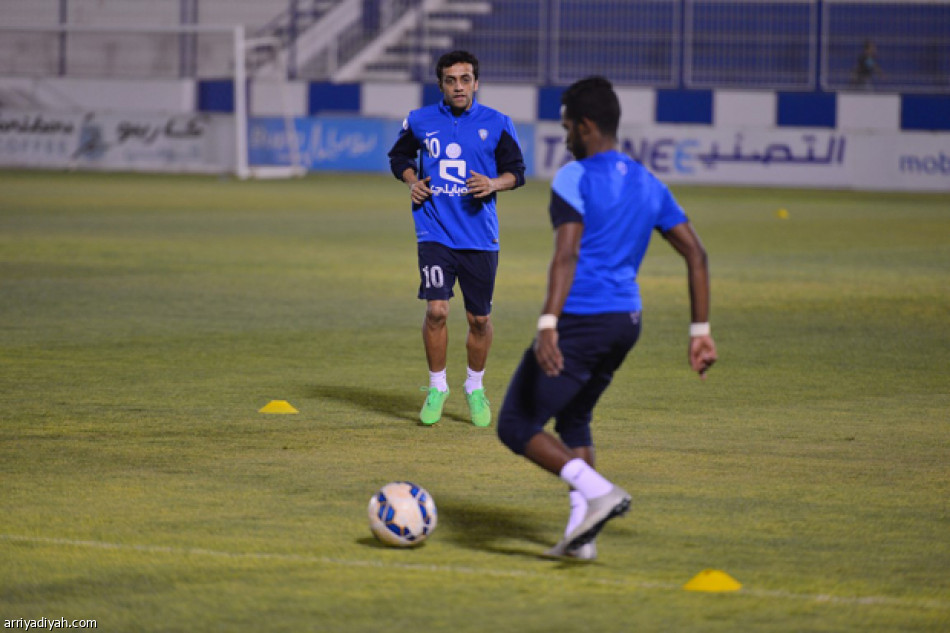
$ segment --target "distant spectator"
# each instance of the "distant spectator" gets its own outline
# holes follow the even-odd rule
[[[867,90],[872,90],[874,86],[874,80],[883,76],[883,71],[878,62],[876,47],[873,41],[869,39],[865,41],[863,49],[857,60],[853,73],[853,83],[856,87]]]

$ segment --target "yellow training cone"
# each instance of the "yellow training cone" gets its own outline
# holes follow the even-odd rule
[[[777,218],[782,219],[787,219],[789,218],[789,214],[788,210],[784,208],[781,208],[777,210],[775,214]]]
[[[723,571],[708,569],[702,571],[682,587],[683,589],[693,591],[718,592],[738,591],[742,585],[728,574]]]
[[[298,410],[284,400],[273,400],[259,410],[260,413],[281,414],[294,414],[298,413]]]

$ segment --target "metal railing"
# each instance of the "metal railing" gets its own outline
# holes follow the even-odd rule
[[[249,34],[278,38],[286,48],[277,71],[300,80],[430,80],[436,56],[455,47],[471,50],[482,60],[482,77],[492,82],[564,85],[589,74],[604,74],[620,85],[699,89],[722,88],[774,90],[862,90],[950,93],[950,0],[283,0],[271,0],[272,20],[257,27],[248,25]],[[134,63],[180,77],[206,76],[215,67],[213,46],[192,35],[134,50],[130,55],[99,56],[122,64],[94,67],[95,56],[83,50],[81,38],[59,34],[37,43],[12,34],[0,37],[0,75],[47,74],[65,76],[118,74]],[[150,16],[161,6],[165,17],[182,25],[199,24],[213,0],[150,0]],[[46,17],[53,25],[71,21],[84,0],[58,0]],[[10,0],[9,8],[18,3],[37,16],[29,0]],[[118,39],[112,48],[124,50],[129,46]],[[123,19],[134,19],[135,12],[125,9]],[[251,60],[251,69],[270,60]],[[178,62],[168,71],[169,58]]]

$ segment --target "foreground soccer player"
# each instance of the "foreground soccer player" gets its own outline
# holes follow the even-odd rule
[[[511,381],[498,419],[498,436],[507,447],[564,480],[571,488],[571,513],[564,537],[546,555],[595,558],[594,539],[607,520],[626,513],[632,500],[629,494],[594,470],[594,450],[590,426],[594,406],[641,333],[641,301],[636,276],[653,231],[657,230],[686,261],[692,318],[688,356],[691,367],[703,378],[717,358],[709,324],[709,285],[706,252],[686,216],[665,185],[629,157],[617,151],[617,130],[620,118],[620,103],[608,79],[593,76],[571,85],[562,96],[561,120],[568,148],[577,160],[562,167],[553,179],[550,212],[555,232],[554,252],[549,268],[547,294],[533,347],[527,350]],[[542,428],[553,416],[559,439]]]
[[[482,428],[490,425],[491,413],[482,382],[493,335],[490,314],[498,261],[499,237],[496,204],[497,193],[523,186],[525,165],[513,123],[508,116],[478,103],[474,96],[478,88],[479,67],[477,58],[464,50],[444,54],[437,62],[436,72],[443,97],[442,102],[411,111],[398,138],[388,155],[393,174],[409,186],[418,245],[420,280],[419,298],[427,300],[423,337],[430,377],[426,400],[420,412],[420,421],[428,426],[439,421],[449,390],[446,374],[448,336],[447,319],[456,278],[462,291],[469,328],[466,344],[468,365],[465,391],[473,424]]]

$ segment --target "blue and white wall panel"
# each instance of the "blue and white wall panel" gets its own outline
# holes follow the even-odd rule
[[[950,191],[950,105],[937,98],[887,94],[621,88],[617,88],[623,113],[620,135],[621,147],[665,180],[673,183],[844,188],[874,190]],[[518,123],[528,124],[533,139],[531,176],[548,179],[570,156],[565,152],[558,117],[561,87],[495,85],[482,87],[477,98],[483,103],[507,113]],[[434,86],[396,85],[363,85],[358,114],[373,117],[399,117],[439,96]],[[528,134],[521,133],[523,145],[529,143]]]
[[[617,87],[623,113],[620,134],[622,148],[668,182],[725,185],[821,187],[872,190],[950,191],[950,95],[653,89]],[[250,115],[261,119],[294,116],[309,133],[305,157],[313,159],[312,169],[385,169],[385,152],[394,140],[399,124],[409,111],[440,98],[436,85],[413,83],[334,84],[328,83],[252,81],[248,94]],[[197,83],[186,80],[140,82],[130,91],[129,82],[9,79],[0,78],[0,87],[10,93],[28,94],[38,103],[50,102],[35,114],[46,115],[51,111],[82,112],[97,118],[117,113],[208,114],[227,117],[233,110],[233,85],[227,80]],[[484,84],[478,95],[480,102],[505,112],[515,121],[532,177],[547,179],[568,159],[559,123],[559,99],[565,87],[501,84]],[[260,137],[272,147],[278,144],[283,124],[262,125]],[[362,149],[366,156],[324,161],[346,147]],[[22,120],[24,113],[0,108],[0,119]],[[0,127],[0,141],[21,129],[12,124]],[[2,155],[4,147],[23,147],[22,142],[0,144],[0,164],[13,164]]]

